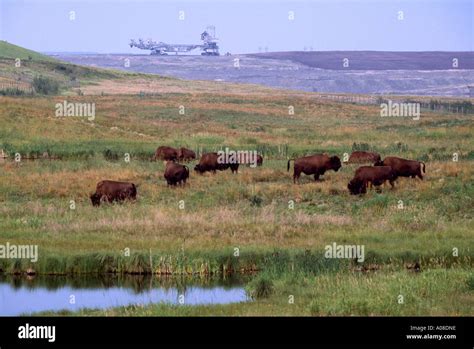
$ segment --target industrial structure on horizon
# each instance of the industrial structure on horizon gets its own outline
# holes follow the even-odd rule
[[[156,42],[150,39],[145,41],[140,38],[137,43],[133,38],[130,43],[130,47],[134,47],[145,50],[150,50],[152,55],[167,55],[170,53],[186,53],[196,49],[200,49],[203,56],[219,56],[219,47],[217,44],[217,39],[215,35],[215,26],[208,26],[204,32],[201,35],[202,44],[169,44],[162,42]]]

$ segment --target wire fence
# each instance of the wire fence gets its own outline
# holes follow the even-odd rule
[[[474,109],[473,98],[458,98],[446,99],[446,97],[440,97],[441,99],[436,99],[436,96],[428,100],[426,99],[430,97],[419,97],[393,96],[371,95],[331,94],[318,94],[314,97],[321,100],[333,101],[343,103],[349,103],[365,105],[378,105],[392,101],[392,103],[419,103],[421,109],[423,109],[438,112],[442,112],[466,114],[474,114]]]

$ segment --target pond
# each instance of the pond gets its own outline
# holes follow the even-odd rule
[[[91,308],[102,309],[130,305],[144,305],[152,303],[162,303],[182,305],[199,305],[226,304],[240,302],[245,302],[250,300],[245,291],[242,280],[234,277],[225,279],[219,278],[201,278],[179,277],[116,275],[93,276],[89,275],[71,276],[37,276],[33,277],[0,275],[0,316],[13,316],[22,315],[43,311],[56,311],[65,310],[76,311],[82,308]]]

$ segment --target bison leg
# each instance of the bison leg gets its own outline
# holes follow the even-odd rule
[[[361,194],[365,194],[367,191],[367,183],[368,185],[367,181],[364,181],[362,182],[361,191],[360,190]]]
[[[378,193],[382,192],[382,190],[381,185],[384,183],[380,183],[376,182],[375,184],[374,182],[375,190]]]
[[[293,181],[295,185],[297,181],[299,185],[299,182],[300,172],[299,172],[295,170],[293,176]]]
[[[320,178],[320,174],[319,173],[315,173],[317,174],[314,174],[314,179],[315,181],[319,181],[320,180],[319,176]]]
[[[423,177],[421,171],[420,169],[417,175],[420,179],[421,180],[423,180]]]

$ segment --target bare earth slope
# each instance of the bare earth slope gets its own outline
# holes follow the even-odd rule
[[[457,59],[459,69],[474,69],[474,52],[445,52],[441,51],[421,52],[400,52],[378,51],[327,51],[317,52],[291,51],[289,52],[273,52],[253,54],[248,56],[259,58],[270,59],[288,60],[306,65],[310,67],[317,68],[335,70],[346,70],[347,68],[343,66],[343,60],[347,58],[350,70],[448,70],[453,69],[453,59]]]
[[[374,94],[394,94],[452,96],[464,97],[469,95],[468,85],[474,85],[474,57],[472,53],[429,53],[425,52],[415,53],[384,53],[378,52],[362,56],[360,52],[339,52],[327,53],[300,52],[285,52],[283,53],[267,53],[252,55],[240,55],[213,57],[189,56],[160,56],[116,54],[112,55],[98,54],[61,54],[56,56],[62,60],[78,64],[156,74],[190,80],[212,80],[256,84],[279,88],[313,92]],[[343,68],[341,56],[349,56],[349,68]],[[459,66],[455,69],[449,69],[453,57],[458,59]],[[130,62],[130,66],[126,67],[124,62]]]

